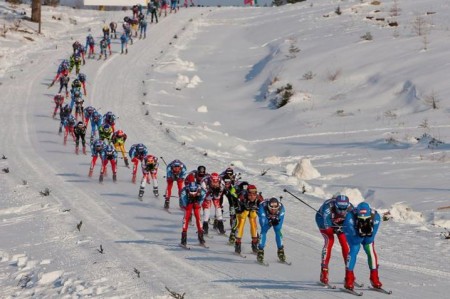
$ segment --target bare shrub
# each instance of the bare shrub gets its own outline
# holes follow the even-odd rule
[[[425,95],[424,99],[425,103],[432,107],[434,109],[438,109],[438,102],[439,104],[438,96],[435,91],[432,91],[431,94],[427,95]]]
[[[361,36],[361,39],[369,41],[373,40],[373,37],[370,32],[366,32],[365,34]]]
[[[311,71],[306,72],[303,76],[303,79],[306,80],[312,80],[316,75]]]
[[[384,115],[387,118],[395,119],[397,116],[398,115],[394,112],[390,110],[389,110],[385,112]]]
[[[394,0],[391,8],[390,9],[390,16],[395,17],[400,15],[401,10],[398,5],[398,0]]]
[[[413,29],[417,36],[421,36],[426,35],[429,33],[431,26],[430,22],[425,18],[422,16],[416,16],[413,21]]]
[[[328,71],[327,75],[327,79],[330,81],[336,81],[340,75],[341,75],[342,71],[341,69],[338,69],[334,71]]]

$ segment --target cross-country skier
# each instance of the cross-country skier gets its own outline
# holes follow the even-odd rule
[[[86,156],[86,144],[85,137],[87,128],[85,124],[81,121],[79,121],[75,127],[74,129],[75,139],[76,137],[75,144],[75,152],[78,156],[79,150],[79,144],[81,138],[82,147],[82,151]]]
[[[263,202],[262,196],[258,194],[258,191],[255,185],[249,185],[246,192],[239,197],[238,204],[237,216],[238,224],[236,233],[235,248],[235,252],[241,254],[241,239],[243,235],[245,223],[248,217],[249,219],[250,229],[252,241],[251,242],[252,251],[255,253],[257,252],[258,239],[257,230],[257,224],[256,220],[259,203]]]
[[[60,93],[59,93],[55,95],[53,101],[54,99],[55,106],[53,114],[53,118],[55,118],[58,110],[59,109],[61,113],[62,109],[62,106],[64,102],[65,97]]]
[[[143,175],[140,186],[139,197],[142,197],[145,189],[145,185],[150,183],[153,182],[153,193],[155,196],[159,196],[158,187],[157,174],[159,165],[157,157],[156,157],[152,155],[146,155],[143,160],[141,165],[142,169]]]
[[[58,93],[61,93],[64,87],[65,90],[65,94],[67,98],[69,96],[68,85],[70,78],[68,74],[67,74],[65,75],[60,76],[59,80],[60,86]]]
[[[84,122],[86,126],[87,126],[91,117],[96,110],[94,107],[90,106],[89,106],[85,108],[84,109]]]
[[[71,56],[69,62],[69,73],[71,72],[74,67],[75,67],[76,74],[79,74],[80,69],[82,61],[81,54],[77,53],[72,55]]]
[[[64,119],[63,124],[65,130],[64,137],[64,145],[66,145],[68,136],[70,134],[73,139],[74,143],[75,141],[74,128],[76,124],[76,120],[72,114],[69,115],[69,116]]]
[[[84,96],[87,96],[86,87],[86,75],[83,73],[79,73],[77,78],[81,84],[83,89]]]
[[[72,46],[73,48],[73,54],[77,54],[81,55],[82,59],[83,65],[85,64],[85,52],[83,47],[80,42],[76,41],[75,41]]]
[[[96,162],[99,156],[102,160],[102,152],[105,146],[102,140],[98,139],[91,143],[91,154],[92,158],[89,171],[89,177],[92,177],[93,172]],[[101,168],[103,164],[101,160],[101,166]]]
[[[108,161],[111,165],[111,167],[113,175],[113,181],[116,182],[117,180],[117,156],[118,156],[116,151],[112,145],[107,145],[103,150],[101,153],[102,163],[101,172],[99,178],[99,183],[103,182],[103,178],[106,174],[107,170],[107,167]]]
[[[62,76],[68,76],[69,74],[69,61],[65,59],[60,63],[60,64],[58,67],[57,73],[51,84],[50,83],[49,88],[53,86],[56,81]]]
[[[142,167],[144,157],[148,155],[148,151],[146,146],[141,143],[137,143],[139,144],[133,144],[130,148],[128,153],[132,163],[133,163],[132,178],[132,183],[136,183],[136,180],[137,168],[140,161]]]
[[[103,123],[102,124],[98,129],[99,133],[99,137],[104,143],[109,144],[111,143],[111,139],[113,134],[113,130],[109,124]]]
[[[374,240],[378,230],[381,220],[380,215],[365,202],[361,202],[356,208],[349,212],[346,215],[343,227],[350,249],[349,254],[347,259],[345,281],[344,287],[353,291],[355,278],[353,271],[356,263],[357,256],[362,245],[367,255],[367,258],[370,271],[370,282],[374,288],[381,288],[382,284],[379,279],[378,272],[378,259],[374,245]]]
[[[95,56],[95,41],[92,35],[90,33],[86,38],[85,52],[89,53],[88,54],[88,58],[94,58]],[[89,52],[88,50],[89,47]]]
[[[208,235],[209,227],[208,223],[210,218],[210,211],[212,204],[215,208],[215,218],[218,221],[217,228],[220,234],[224,234],[225,232],[224,225],[223,221],[222,208],[220,204],[220,200],[223,195],[225,189],[224,183],[218,173],[212,173],[204,178],[201,183],[202,187],[206,192],[206,196],[204,201],[202,205],[203,213],[203,228],[204,234]]]
[[[72,109],[71,111],[69,104],[65,104],[63,108],[60,111],[60,119],[59,134],[63,133],[62,132],[62,127],[63,127],[66,120],[71,114]]]
[[[110,125],[112,128],[114,132],[115,130],[115,123],[116,117],[114,113],[110,111],[107,112],[107,113],[103,115],[103,123]]]
[[[102,123],[102,118],[101,114],[97,111],[96,112],[95,110],[90,119],[91,125],[91,144],[96,135],[97,130],[99,129]]]
[[[123,33],[120,38],[121,42],[121,54],[123,54],[125,52],[126,55],[128,52],[128,36],[126,32],[123,32]]]
[[[180,203],[185,212],[183,220],[183,223],[181,239],[181,245],[186,247],[187,239],[187,233],[189,225],[189,220],[193,211],[195,217],[199,241],[202,246],[205,242],[202,229],[200,215],[200,208],[202,204],[206,194],[199,184],[192,182],[189,185],[184,187],[181,192],[180,197]]]
[[[114,132],[111,138],[111,142],[114,146],[117,152],[118,151],[119,152],[120,151],[124,160],[126,167],[129,167],[129,163],[128,158],[126,155],[125,143],[127,138],[127,136],[122,130],[118,130]]]
[[[177,159],[168,164],[166,169],[167,175],[166,173],[167,188],[165,194],[165,199],[164,208],[169,210],[170,204],[170,200],[173,183],[176,182],[178,189],[178,195],[180,197],[183,186],[184,181],[186,174],[187,169],[184,163]]]
[[[194,181],[199,184],[201,184],[202,180],[207,176],[206,169],[206,167],[202,165],[199,165],[196,170],[193,170],[189,172],[186,176],[186,178],[184,184],[187,185],[191,182]]]
[[[117,23],[113,21],[109,24],[110,30],[110,37],[116,39],[117,39],[117,33],[116,31],[117,27]]]
[[[343,229],[343,223],[348,211],[353,210],[353,206],[346,195],[338,195],[330,199],[325,201],[316,213],[315,219],[318,227],[324,239],[324,245],[322,250],[321,265],[321,270],[320,281],[325,284],[328,284],[329,261],[331,256],[332,249],[334,242],[334,234],[338,239],[342,250],[342,254],[345,264],[349,252],[349,248]]]
[[[273,197],[268,200],[264,201],[258,208],[258,216],[261,229],[260,240],[258,245],[257,256],[257,261],[262,263],[264,260],[264,249],[266,241],[266,236],[269,229],[273,227],[275,233],[275,237],[278,249],[277,252],[278,257],[281,262],[286,262],[286,257],[284,252],[284,248],[282,240],[282,233],[281,231],[285,215],[285,209],[283,205],[277,198]]]

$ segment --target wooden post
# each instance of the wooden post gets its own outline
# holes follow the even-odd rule
[[[32,10],[31,21],[39,23],[38,32],[40,35],[41,31],[41,1],[39,0],[32,0],[32,2],[31,6]]]

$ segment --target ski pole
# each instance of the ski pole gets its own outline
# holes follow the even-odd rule
[[[318,210],[317,210],[307,203],[300,198],[295,195],[286,189],[283,189],[284,192],[286,192],[292,196],[297,199],[301,202],[315,211],[318,212]]]
[[[160,157],[166,166],[167,168],[167,164],[163,157],[162,156]]]

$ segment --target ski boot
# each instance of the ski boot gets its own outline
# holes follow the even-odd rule
[[[217,229],[218,227],[219,234],[225,234],[224,224],[223,221],[219,220],[218,219],[217,225]]]
[[[259,263],[263,263],[264,261],[264,249],[258,249],[257,254],[257,260]]]
[[[125,54],[128,54],[128,49],[126,49],[125,52]]]
[[[117,182],[117,177],[116,173],[113,173],[113,177],[111,178],[113,178],[113,182]]]
[[[129,167],[129,162],[127,157],[125,157],[124,160],[126,167]]]
[[[235,253],[240,254],[241,252],[241,239],[239,238],[238,237],[235,241]]]
[[[59,135],[62,134],[62,126],[60,126],[59,129],[58,133]]]
[[[85,156],[86,154],[86,146],[83,146],[82,151]]]
[[[252,238],[252,242],[251,245],[252,251],[253,253],[257,253],[258,252],[257,243],[258,245],[257,238]]]
[[[91,177],[92,177],[93,173],[93,169],[92,166],[89,170],[89,172],[88,176]]]
[[[164,205],[164,209],[169,209],[170,205],[170,202],[168,198],[166,198],[165,201]]]
[[[139,194],[139,198],[142,198],[144,194],[145,188],[141,186],[140,185]]]
[[[204,245],[205,243],[203,232],[199,232],[198,235],[198,239],[200,244]]]
[[[328,268],[324,267],[321,268],[320,281],[324,284],[328,284],[329,280],[328,279]]]
[[[236,239],[235,236],[235,232],[233,232],[233,229],[230,233],[229,240],[228,238],[228,242],[231,246],[231,244],[235,244]]]
[[[216,219],[214,219],[213,225],[213,229],[216,230],[218,230],[218,220]]]
[[[159,196],[159,193],[157,185],[156,187],[153,187],[153,192],[154,196],[157,196],[155,197]]]
[[[206,221],[203,222],[203,226],[202,228],[203,230],[205,235],[208,235],[209,225],[208,227],[208,222]]]
[[[277,252],[279,260],[282,262],[285,262],[286,261],[286,257],[284,251],[284,246],[280,247],[282,248],[279,248]]]
[[[181,245],[186,246],[187,242],[187,232],[182,232],[181,239]]]
[[[77,145],[75,149],[75,154],[78,155],[79,153],[79,148]]]
[[[354,283],[355,279],[354,272],[352,270],[348,270],[347,268],[345,276],[345,281],[344,286],[346,289],[353,290],[354,288]]]
[[[370,280],[371,284],[374,288],[378,288],[378,289],[382,287],[382,284],[379,279],[378,274],[378,269],[372,269],[370,273]]]
[[[101,173],[99,177],[99,182],[102,183],[103,181],[103,173]]]

